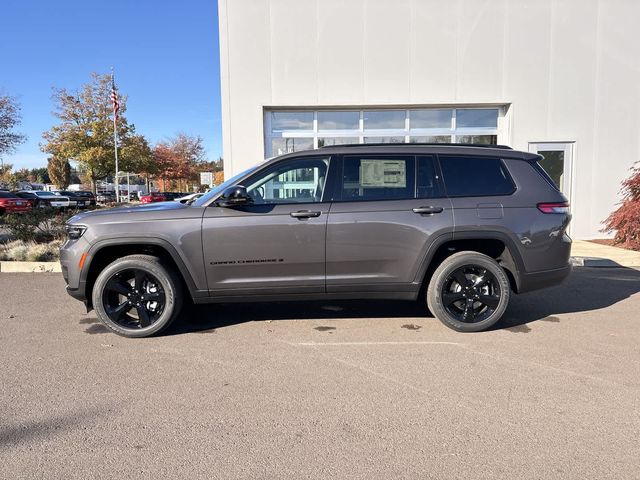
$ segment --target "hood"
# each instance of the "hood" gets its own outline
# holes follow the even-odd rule
[[[144,205],[126,206],[96,210],[80,213],[71,218],[68,222],[70,224],[75,224],[79,223],[86,224],[96,223],[129,222],[150,220],[166,218],[189,218],[202,215],[202,209],[193,207],[179,202],[169,201],[167,202],[158,202]]]

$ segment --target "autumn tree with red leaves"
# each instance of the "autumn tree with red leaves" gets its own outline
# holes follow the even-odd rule
[[[163,190],[167,190],[167,183],[182,186],[191,181],[195,181],[204,157],[204,149],[202,145],[202,138],[198,136],[194,137],[181,133],[164,142],[157,144],[153,150],[153,162],[157,171],[155,177],[163,182]]]
[[[608,233],[615,232],[614,245],[635,250],[640,250],[640,166],[635,166],[631,168],[632,173],[629,178],[622,182],[622,187],[621,192],[623,196],[623,200],[618,209],[611,214],[604,223],[606,227],[602,230]]]

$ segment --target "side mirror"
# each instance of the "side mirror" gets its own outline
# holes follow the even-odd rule
[[[251,204],[253,201],[251,197],[249,196],[245,187],[240,185],[235,185],[227,188],[217,202],[218,206],[223,207],[230,207],[246,205]]]

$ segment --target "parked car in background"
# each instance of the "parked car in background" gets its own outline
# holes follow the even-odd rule
[[[148,195],[144,195],[140,198],[140,202],[144,204],[159,202],[163,202],[167,200],[163,193],[157,192],[152,192]]]
[[[73,193],[84,198],[87,203],[88,201],[87,206],[95,206],[96,204],[96,198],[92,191],[77,191],[75,192],[70,192]]]
[[[30,200],[19,197],[14,193],[6,191],[0,191],[0,215],[7,213],[22,213],[28,211],[32,209],[32,204]]]
[[[98,192],[96,198],[97,202],[102,203],[107,203],[114,202],[116,201],[116,197],[114,192],[108,191],[104,191],[102,192]]]
[[[194,193],[190,194],[177,198],[174,199],[174,201],[187,204],[192,202],[196,200],[205,194],[201,192],[196,192],[198,193]]]
[[[16,192],[15,195],[24,199],[31,200],[33,207],[40,207],[69,208],[71,204],[69,197],[60,195],[56,193],[47,191],[37,190],[27,190]]]
[[[184,196],[186,194],[179,192],[162,192],[161,194],[165,197],[165,201],[172,201]]]
[[[65,196],[69,198],[70,202],[70,207],[82,208],[86,208],[90,206],[90,198],[84,195],[79,192],[69,191],[60,191],[56,193],[58,193]],[[94,202],[95,205],[95,199]]]

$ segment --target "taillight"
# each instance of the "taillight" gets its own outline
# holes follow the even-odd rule
[[[560,203],[537,203],[537,207],[542,213],[549,214],[565,214],[569,212],[569,204],[566,202],[562,202]]]

